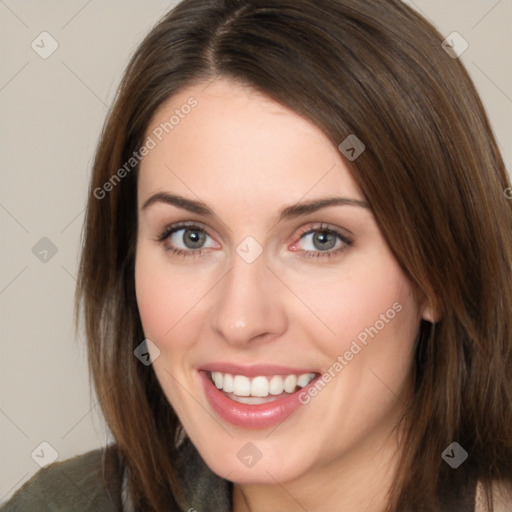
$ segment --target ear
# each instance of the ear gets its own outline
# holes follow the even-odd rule
[[[437,323],[442,317],[440,309],[433,300],[426,298],[421,305],[420,310],[421,315],[422,319],[423,319],[432,323]]]

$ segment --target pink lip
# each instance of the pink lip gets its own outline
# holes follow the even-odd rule
[[[261,429],[270,427],[279,424],[302,405],[297,396],[312,386],[320,376],[320,374],[306,386],[292,394],[265,404],[250,405],[237,402],[227,397],[225,393],[218,389],[211,380],[208,371],[202,370],[198,372],[203,384],[206,396],[213,410],[224,420],[234,425],[245,428],[256,429]],[[275,367],[264,367],[272,369],[271,375],[279,374],[283,368]],[[285,374],[290,374],[290,369],[285,369]],[[243,374],[238,367],[236,374]],[[262,373],[255,372],[254,376],[262,375]],[[300,374],[309,372],[300,370]],[[224,370],[227,374],[231,371]]]
[[[309,369],[300,369],[275,365],[265,365],[261,364],[244,366],[220,362],[203,365],[199,370],[214,372],[228,373],[232,375],[243,375],[248,377],[282,375],[299,375],[307,373],[319,373],[318,371]]]

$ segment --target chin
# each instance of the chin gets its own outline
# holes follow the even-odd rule
[[[219,476],[230,481],[241,484],[272,484],[289,481],[297,478],[306,471],[304,459],[295,452],[295,457],[289,457],[280,450],[272,450],[271,444],[267,442],[264,448],[263,443],[247,441],[238,441],[234,437],[227,449],[225,441],[219,451],[208,449],[208,453],[201,453],[201,456],[208,467]],[[294,448],[294,443],[289,444]],[[257,446],[262,447],[259,451]]]

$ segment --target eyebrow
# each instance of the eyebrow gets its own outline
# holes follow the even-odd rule
[[[370,209],[369,205],[366,201],[341,197],[327,197],[294,204],[283,208],[279,213],[278,222],[285,220],[294,218],[312,213],[324,208],[332,206],[345,206],[343,205],[362,207],[360,208]],[[157,203],[162,203],[172,205],[186,210],[196,214],[210,217],[215,214],[205,203],[193,200],[177,195],[164,192],[158,192],[149,197],[144,203],[141,210],[145,210],[150,206]]]

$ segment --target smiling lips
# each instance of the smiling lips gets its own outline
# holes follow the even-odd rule
[[[267,428],[282,421],[301,405],[298,399],[298,391],[310,385],[319,377],[319,373],[283,367],[264,365],[245,367],[219,363],[209,365],[199,371],[207,397],[213,409],[225,420],[235,425],[246,428]]]

